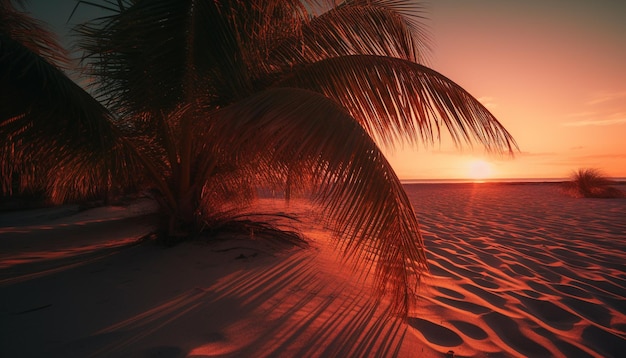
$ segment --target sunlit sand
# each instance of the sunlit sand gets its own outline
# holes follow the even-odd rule
[[[284,248],[249,237],[221,237],[213,242],[189,242],[166,250],[147,241],[137,245],[135,240],[150,231],[151,202],[142,200],[128,207],[98,208],[80,212],[72,207],[0,215],[0,356],[7,357],[317,357],[444,357],[587,357],[619,357],[626,347],[626,199],[576,199],[563,194],[555,184],[485,184],[407,185],[407,191],[421,220],[431,271],[422,285],[419,304],[406,321],[389,315],[386,302],[375,300],[366,282],[354,279],[359,275],[340,263],[331,248],[328,233],[314,224],[306,207],[292,201],[290,208],[301,214],[303,232],[312,240],[309,248]]]

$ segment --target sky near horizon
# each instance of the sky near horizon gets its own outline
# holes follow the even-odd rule
[[[614,0],[587,1],[583,0],[520,1],[508,0],[432,0],[426,3],[428,20],[424,21],[431,33],[432,49],[428,65],[459,84],[482,102],[499,120],[515,138],[520,148],[514,158],[486,154],[479,145],[457,149],[445,138],[435,146],[384,150],[400,179],[546,178],[562,178],[579,168],[599,168],[612,177],[626,177],[626,20],[626,1]],[[34,16],[50,23],[53,29],[61,29],[73,8],[74,0],[30,0],[27,5]],[[88,14],[78,12],[77,20]]]
[[[480,171],[480,166],[487,166],[486,177],[509,178],[564,178],[577,168],[597,167],[611,177],[626,177],[626,1],[612,0],[587,1],[583,0],[520,1],[506,0],[434,0],[429,2],[429,25],[433,45],[430,66],[459,84],[482,102],[514,136],[520,148],[514,159],[487,155],[477,146],[460,151],[448,144],[426,149],[396,151],[388,156],[400,178],[464,178]]]

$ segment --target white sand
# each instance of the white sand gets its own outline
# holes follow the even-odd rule
[[[457,357],[542,357],[618,357],[626,348],[626,200],[574,199],[561,194],[554,185],[411,185],[406,186],[421,219],[432,271],[422,290],[421,305],[406,322],[388,315],[386,303],[373,300],[367,283],[356,282],[349,271],[335,259],[325,232],[304,222],[302,228],[312,241],[310,249],[283,249],[246,237],[224,237],[213,243],[191,242],[167,250],[148,243],[133,245],[135,239],[150,230],[148,218],[139,216],[150,209],[145,202],[128,208],[103,208],[80,212],[62,210],[0,215],[0,244],[0,357],[343,357],[442,357],[451,349]]]

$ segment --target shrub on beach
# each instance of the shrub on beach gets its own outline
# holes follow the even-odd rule
[[[575,197],[596,198],[620,198],[626,196],[624,192],[610,185],[615,183],[607,178],[600,170],[591,168],[584,168],[576,171],[572,174],[569,182],[564,183],[564,188],[566,192]]]

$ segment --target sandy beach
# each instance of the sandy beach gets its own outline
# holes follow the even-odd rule
[[[311,243],[308,248],[285,247],[251,236],[226,236],[191,242],[165,249],[140,238],[151,230],[152,202],[143,199],[125,207],[96,208],[82,211],[73,206],[0,214],[0,357],[451,357],[619,357],[626,353],[626,199],[576,199],[567,196],[554,184],[413,184],[405,186],[419,217],[427,247],[431,272],[424,280],[418,306],[406,320],[390,315],[386,301],[373,299],[369,281],[361,281],[333,252],[329,233],[314,224],[307,207],[293,202],[290,207],[302,217],[300,227]]]

